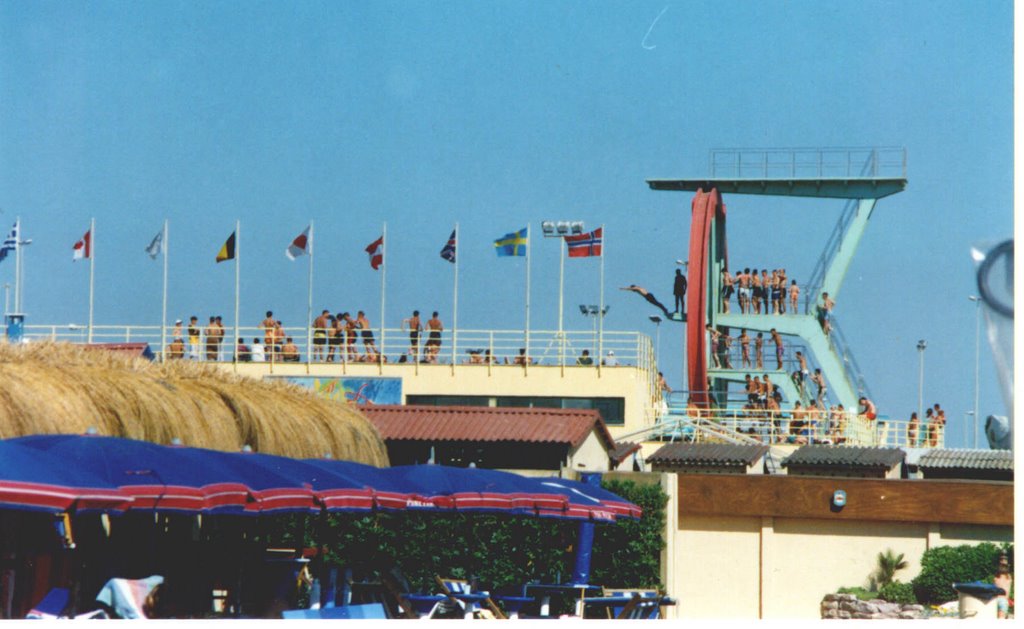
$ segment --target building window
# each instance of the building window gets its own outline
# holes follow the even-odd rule
[[[486,407],[490,406],[491,398],[488,396],[456,396],[434,395],[408,395],[405,402],[409,405],[444,406],[463,406]]]

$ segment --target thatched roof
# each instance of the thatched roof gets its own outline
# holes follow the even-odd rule
[[[0,438],[37,434],[82,434],[93,426],[101,434],[168,444],[176,437],[185,445],[235,452],[249,444],[254,451],[300,458],[315,458],[328,453],[335,458],[385,466],[389,464],[385,447],[375,428],[354,407],[318,397],[304,388],[281,382],[268,382],[232,374],[216,367],[182,360],[162,364],[105,351],[92,351],[66,343],[36,342],[18,345],[0,344]]]

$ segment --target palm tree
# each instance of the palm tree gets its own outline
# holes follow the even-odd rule
[[[895,554],[892,549],[888,549],[883,553],[879,553],[878,558],[878,567],[876,573],[876,582],[879,587],[883,586],[892,582],[896,572],[907,567],[908,562],[904,560],[904,553]]]

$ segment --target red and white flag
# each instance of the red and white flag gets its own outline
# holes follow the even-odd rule
[[[603,228],[599,228],[589,233],[563,237],[568,247],[568,257],[572,258],[579,257],[587,257],[602,256]]]
[[[382,236],[376,240],[364,249],[368,253],[371,267],[375,270],[379,269],[383,262],[384,237]]]
[[[92,257],[91,236],[91,227],[85,234],[82,239],[75,243],[73,247],[73,261],[81,259],[88,259]]]
[[[309,242],[310,227],[308,227],[297,237],[296,237],[286,250],[286,255],[290,260],[294,260],[298,257],[304,255],[309,255],[310,251]]]

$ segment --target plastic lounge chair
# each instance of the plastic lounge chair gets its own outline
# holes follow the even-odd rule
[[[56,619],[61,617],[63,612],[67,606],[69,601],[69,590],[65,588],[53,588],[25,615],[25,619]]]
[[[621,607],[613,607],[612,612],[615,619],[658,619],[662,617],[661,607],[675,604],[674,600],[664,595],[658,590],[610,590],[606,593],[611,596],[622,597],[628,597],[630,601]]]
[[[379,603],[370,603],[367,604],[338,606],[318,609],[306,609],[286,610],[282,612],[282,618],[288,619],[387,619],[384,606]]]
[[[435,574],[435,579],[444,595],[454,602],[460,602],[464,610],[465,619],[471,619],[480,615],[481,603],[498,619],[506,619],[505,615],[498,607],[487,592],[473,592],[470,583],[464,580],[444,579]]]

